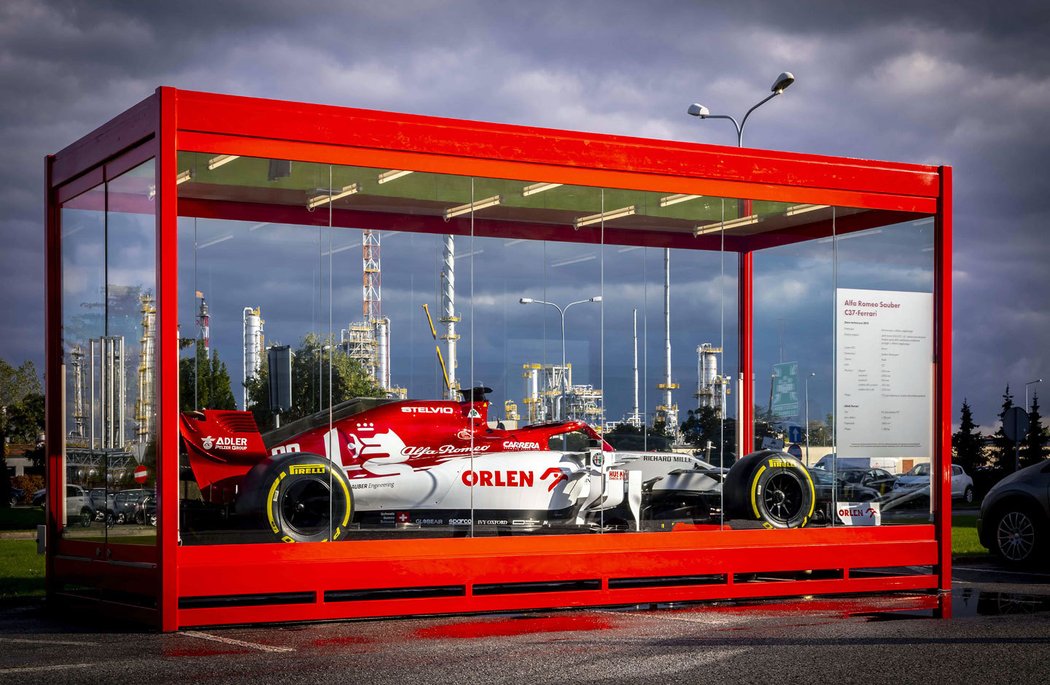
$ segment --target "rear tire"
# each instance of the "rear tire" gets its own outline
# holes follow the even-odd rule
[[[723,486],[727,512],[731,517],[759,520],[768,528],[793,528],[805,526],[813,516],[815,505],[815,490],[811,476],[802,463],[787,453],[765,450],[744,457],[731,468]]]
[[[321,456],[307,453],[295,453],[272,457],[253,468],[244,481],[244,491],[249,503],[247,507],[262,519],[264,525],[277,540],[285,542],[321,542],[345,539],[353,511],[353,499],[348,480],[342,470]]]

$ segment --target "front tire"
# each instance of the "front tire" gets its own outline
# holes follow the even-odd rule
[[[1028,507],[1010,506],[1001,510],[995,515],[992,526],[993,536],[992,540],[993,550],[998,556],[1011,565],[1022,566],[1030,564],[1042,554],[1045,534],[1038,519]]]
[[[352,515],[353,499],[349,483],[341,468],[333,466],[330,461],[318,455],[303,453],[296,453],[289,456],[281,455],[257,465],[245,480],[245,488],[254,498],[256,510],[275,539],[285,542],[321,542],[345,539]]]
[[[771,528],[793,528],[805,526],[813,516],[815,505],[815,490],[811,476],[802,463],[790,455],[779,451],[765,450],[744,457],[731,468],[723,486],[727,511],[731,516],[762,521],[765,526]]]

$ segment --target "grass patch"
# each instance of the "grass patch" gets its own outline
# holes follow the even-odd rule
[[[44,580],[45,568],[44,556],[37,554],[35,540],[0,540],[0,601],[29,597],[43,596],[45,592],[45,584]]]
[[[952,519],[952,554],[968,556],[989,554],[989,550],[979,543],[976,527],[976,514],[955,514]]]
[[[0,531],[7,530],[35,530],[36,526],[45,522],[43,507],[22,507],[0,508]]]

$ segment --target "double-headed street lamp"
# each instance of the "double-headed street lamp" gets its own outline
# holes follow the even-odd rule
[[[687,110],[690,115],[699,117],[701,119],[726,119],[731,121],[735,126],[738,138],[738,147],[742,147],[742,136],[744,127],[750,114],[759,107],[780,94],[795,81],[795,77],[789,72],[782,72],[771,87],[771,94],[750,108],[739,123],[734,117],[727,115],[712,115],[708,108],[698,103],[693,103]]]
[[[596,296],[586,299],[572,302],[562,307],[554,303],[546,301],[523,297],[519,299],[520,304],[539,304],[553,307],[558,310],[561,318],[562,377],[561,380],[560,407],[559,412],[564,412],[564,406],[567,378],[566,353],[565,314],[572,306],[579,304],[593,302],[601,303],[603,296]]]

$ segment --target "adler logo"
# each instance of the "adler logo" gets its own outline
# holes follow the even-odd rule
[[[421,414],[454,414],[454,409],[451,407],[438,407],[416,406],[401,407],[402,413]]]
[[[220,437],[216,438],[212,436],[207,436],[202,439],[202,446],[205,450],[209,450],[215,447],[237,451],[242,450],[246,450],[248,446],[248,442],[247,438]]]

